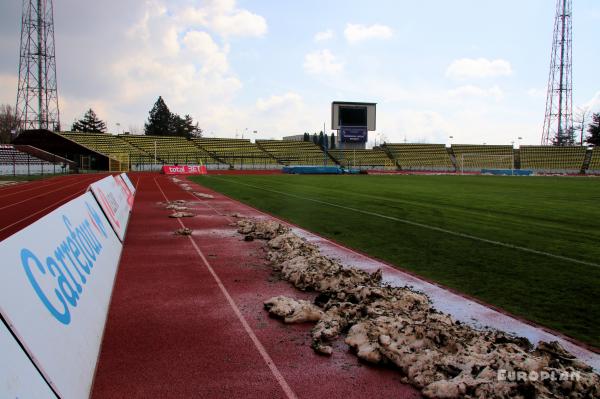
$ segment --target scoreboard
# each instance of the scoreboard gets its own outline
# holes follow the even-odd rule
[[[368,131],[376,130],[376,103],[345,102],[335,101],[332,104],[332,130],[338,130],[338,134],[341,142],[352,143],[366,143],[368,139]]]

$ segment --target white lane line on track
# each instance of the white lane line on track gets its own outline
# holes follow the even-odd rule
[[[13,226],[31,218],[32,217],[53,207],[58,207],[61,202],[65,202],[70,199],[78,195],[85,193],[87,187],[82,190],[78,191],[59,200],[46,207],[41,209],[36,212],[30,214],[14,222],[9,225],[0,228],[0,232],[1,232]],[[90,182],[94,180],[92,179]]]
[[[48,188],[48,187],[57,186],[61,184],[75,180],[77,177],[81,177],[83,175],[63,175],[59,176],[53,177],[40,181],[31,181],[24,183],[19,184],[0,188],[0,194],[0,199],[4,198],[45,187]],[[25,186],[25,189],[12,192],[8,194],[4,194],[5,191],[11,191],[8,189],[14,189],[21,188]],[[35,187],[29,187],[33,185]]]
[[[244,317],[233,299],[219,277],[210,264],[192,237],[188,236],[189,239],[197,254],[201,259],[208,270],[216,282],[238,319],[241,323],[258,351],[275,378],[285,393],[287,398],[292,399],[296,399],[297,397],[283,376],[266,350]],[[157,178],[154,178],[155,183],[166,201],[170,201],[158,183]],[[182,228],[186,227],[181,219],[177,219]]]
[[[17,224],[29,219],[34,216],[61,203],[62,202],[67,200],[73,197],[81,194],[85,192],[87,190],[84,190],[80,192],[79,191],[75,193],[61,199],[61,200],[57,201],[50,205],[36,212],[32,213],[27,216],[16,221],[9,225],[0,228],[0,232],[1,232]]]
[[[56,189],[49,191],[40,193],[32,196],[23,200],[6,205],[2,207],[0,207],[0,211],[1,210],[17,205],[18,205],[31,200],[35,198],[59,191],[63,190],[64,189],[81,183],[81,181],[77,181],[73,183],[66,185],[58,185],[61,186]]]
[[[212,176],[209,178],[225,181],[230,183],[242,185],[273,193],[295,198],[309,201],[321,204],[364,214],[418,227],[440,232],[451,235],[476,241],[483,242],[494,245],[522,251],[565,261],[578,264],[600,268],[600,264],[595,263],[572,258],[516,245],[488,239],[446,229],[409,220],[358,209],[338,204],[328,202],[308,197],[300,196],[280,191],[222,178]]]

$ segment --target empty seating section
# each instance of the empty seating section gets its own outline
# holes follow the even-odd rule
[[[385,151],[380,148],[375,148],[371,150],[362,149],[354,150],[349,149],[347,150],[330,150],[329,153],[341,166],[348,167],[354,167],[362,169],[385,169],[383,168],[395,169],[395,162],[389,157]]]
[[[540,146],[521,146],[520,151],[521,169],[531,169],[549,172],[562,172],[566,171],[573,172],[578,172],[581,170],[585,156],[586,148],[578,146],[568,147]]]
[[[64,172],[64,171],[60,163],[56,164],[41,159],[24,152],[18,150],[11,145],[0,145],[0,175],[13,174],[26,174],[55,173]]]
[[[119,138],[150,155],[153,160],[156,154],[157,162],[184,164],[197,164],[199,163],[208,164],[219,163],[210,154],[196,146],[192,141],[183,137],[169,136],[124,135],[120,135]]]
[[[0,164],[7,165],[17,164],[38,163],[36,164],[45,163],[50,164],[52,163],[33,156],[29,154],[18,150],[11,145],[0,145]]]
[[[126,155],[132,164],[155,164],[155,158],[158,163],[198,164],[202,163],[216,168],[257,169],[279,168],[283,165],[313,165],[317,166],[339,164],[345,167],[354,167],[364,169],[395,169],[398,165],[403,170],[426,171],[479,171],[483,169],[512,169],[519,165],[521,169],[545,173],[579,173],[587,162],[585,147],[579,146],[564,147],[546,146],[522,146],[516,152],[511,145],[483,145],[455,144],[448,150],[444,144],[388,144],[370,149],[336,149],[325,152],[313,142],[280,140],[258,140],[254,143],[247,139],[213,138],[194,138],[190,140],[175,136],[116,135],[95,133],[64,132],[60,135],[89,149],[109,156]],[[12,147],[2,145],[0,149],[0,165],[14,165],[46,162]],[[600,174],[600,148],[593,148],[586,173]],[[516,154],[518,158],[515,165]]]
[[[230,164],[237,168],[269,168],[278,165],[277,160],[273,158],[270,154],[262,150],[255,144],[246,139],[209,138],[194,138],[193,143],[223,162]]]
[[[269,153],[281,163],[285,165],[314,165],[333,164],[335,163],[315,144],[311,142],[298,141],[272,140],[256,140],[258,147]]]
[[[110,156],[112,154],[126,154],[132,159],[147,156],[148,154],[138,148],[131,145],[125,141],[121,140],[119,136],[115,136],[110,134],[92,133],[62,132],[61,135],[66,138],[94,151]]]
[[[513,147],[509,145],[473,145],[453,144],[451,147],[456,159],[457,170],[474,170],[478,171],[482,169],[514,169],[514,163]]]
[[[595,147],[592,151],[592,157],[590,161],[590,163],[588,167],[588,171],[590,171],[594,173],[600,173],[600,147]]]
[[[383,144],[394,157],[403,170],[422,170],[445,171],[454,171],[455,168],[446,149],[445,145],[441,144]]]

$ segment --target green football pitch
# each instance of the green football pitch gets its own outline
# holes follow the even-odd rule
[[[342,176],[253,175],[212,175],[193,178],[196,182],[348,246],[501,308],[515,314],[600,348],[600,178],[538,177],[446,176],[401,175],[391,176],[346,175]]]

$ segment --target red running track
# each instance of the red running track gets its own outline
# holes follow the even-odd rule
[[[87,174],[83,175],[64,175],[36,181],[17,184],[0,188],[0,241],[3,240],[39,219],[48,213],[79,195],[83,194],[91,183],[104,177],[107,174]]]
[[[365,365],[349,352],[345,344],[338,342],[331,357],[318,356],[310,347],[310,324],[287,325],[268,317],[262,306],[263,301],[276,295],[310,298],[311,294],[299,292],[287,283],[272,278],[269,267],[263,259],[263,245],[260,241],[244,242],[232,226],[229,216],[220,214],[216,205],[228,202],[229,208],[247,209],[241,204],[193,184],[194,189],[216,195],[214,200],[199,200],[164,176],[153,174],[139,174],[139,185],[111,302],[92,395],[96,398],[295,398],[417,398],[421,396],[414,388],[401,384],[397,371]],[[183,220],[167,218],[170,212],[158,203],[167,200],[193,200],[195,217]],[[194,230],[192,237],[176,236],[172,233],[183,225]]]

